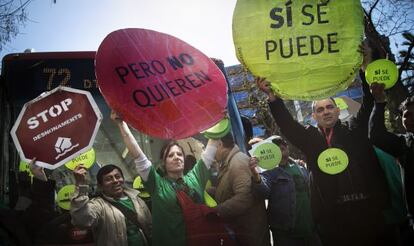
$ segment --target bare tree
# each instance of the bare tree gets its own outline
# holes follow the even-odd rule
[[[390,38],[396,35],[400,35],[406,31],[414,30],[414,15],[413,17],[414,9],[413,10],[414,0],[363,0],[362,2],[365,12],[366,16],[369,17],[372,22],[375,26],[377,31],[382,34]]]
[[[4,45],[11,41],[19,32],[19,27],[24,25],[28,19],[26,10],[30,2],[34,0],[0,0],[0,51],[3,50]]]
[[[401,62],[397,63],[400,65],[400,76],[402,84],[407,87],[410,94],[414,93],[414,39],[414,35],[409,32],[405,32],[402,34],[405,40],[402,44],[403,46],[407,46],[407,49],[405,50],[400,51],[400,57],[402,58]]]
[[[399,39],[403,33],[414,31],[414,0],[363,0],[362,3],[364,9],[365,25],[365,32],[367,37],[371,40],[371,44],[374,44],[378,58],[387,58],[396,62],[399,66],[399,76],[403,75],[402,71],[408,66],[405,64],[411,60],[404,57],[398,57],[400,61],[396,61],[395,54],[392,53],[391,45],[395,45],[397,49],[402,41]],[[397,120],[398,116],[398,106],[408,95],[408,91],[402,82],[403,80],[400,76],[400,78],[396,85],[387,91],[387,96],[388,102],[387,106],[389,110],[389,120],[394,131],[398,131],[402,130],[401,122]]]

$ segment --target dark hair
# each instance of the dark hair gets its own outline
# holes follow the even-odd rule
[[[312,102],[312,112],[315,112],[316,108],[315,110],[316,102],[321,101],[322,100],[316,100]],[[326,98],[326,99],[330,99],[336,107],[337,105],[333,97],[328,97],[330,98]],[[325,100],[325,99],[321,99],[324,100]]]
[[[120,173],[123,178],[124,178],[124,176],[122,170],[117,166],[112,164],[108,164],[100,168],[98,172],[96,177],[97,181],[97,182],[100,186],[103,182],[103,176],[111,172],[115,169],[117,169]]]
[[[408,97],[401,103],[399,107],[400,112],[401,116],[405,110],[407,110],[408,107],[412,105],[414,105],[414,95],[410,97]]]
[[[281,137],[279,136],[274,136],[276,137],[272,139],[272,142],[277,145],[279,146],[281,145],[288,146],[287,142]]]
[[[197,161],[195,157],[192,155],[186,155],[184,161],[184,174],[188,173],[193,168]]]
[[[174,140],[172,140],[168,142],[161,148],[160,155],[160,159],[162,162],[161,166],[165,164],[165,161],[170,150],[173,146],[176,146],[180,148],[183,154],[183,156],[185,156],[184,149],[180,146],[178,142]]]
[[[220,139],[222,141],[223,145],[223,147],[228,148],[233,148],[235,144],[232,133],[230,132],[225,135],[225,136]]]
[[[241,119],[242,123],[246,138],[247,141],[251,139],[253,136],[253,129],[252,124],[249,119],[249,118],[245,116],[241,116]]]

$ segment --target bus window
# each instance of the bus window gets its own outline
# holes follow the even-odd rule
[[[24,103],[38,96],[42,93],[61,85],[89,91],[94,98],[103,116],[103,120],[93,145],[96,155],[95,165],[90,170],[91,181],[95,181],[94,177],[100,165],[111,164],[118,164],[124,172],[126,183],[131,185],[137,174],[128,155],[116,125],[110,120],[110,109],[100,93],[96,80],[94,67],[95,51],[86,52],[73,52],[19,53],[6,55],[2,61],[0,100],[1,129],[0,134],[1,139],[0,164],[0,202],[6,203],[12,208],[16,204],[18,197],[19,182],[16,178],[18,173],[19,158],[9,133]],[[133,130],[134,135],[147,156],[156,166],[159,162],[159,151],[165,141],[145,135]],[[238,110],[229,88],[229,98],[228,109],[234,134],[237,142],[241,149],[245,150],[243,139],[244,135]],[[57,180],[57,190],[66,185],[74,183],[71,171],[62,165],[50,174]],[[214,59],[216,63],[225,74],[222,62]],[[200,140],[205,141],[200,136]]]
[[[110,119],[110,110],[100,93],[97,84],[94,68],[95,52],[52,52],[48,53],[19,53],[6,55],[2,62],[1,87],[1,115],[2,119],[1,132],[2,145],[0,172],[0,200],[12,207],[16,204],[18,198],[19,182],[14,177],[18,175],[19,158],[11,139],[9,132],[24,104],[42,93],[61,85],[90,91],[103,115],[103,120],[93,145],[96,155],[96,161],[90,170],[91,182],[95,182],[95,176],[99,166],[112,163],[120,166],[124,172],[126,182],[132,185],[134,178],[137,174],[131,164],[132,160],[127,153],[117,127]],[[134,135],[148,157],[153,163],[158,164],[158,153],[163,141],[145,135],[133,130]],[[56,180],[56,191],[68,184],[73,184],[74,180],[71,171],[66,166],[61,166],[50,173]]]

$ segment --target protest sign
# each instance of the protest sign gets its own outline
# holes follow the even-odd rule
[[[280,162],[282,158],[282,155],[281,150],[278,145],[274,144],[271,140],[271,136],[270,138],[264,140],[260,142],[253,145],[251,150],[249,150],[249,154],[252,156],[256,157],[258,160],[258,166],[263,169],[268,170],[272,169],[279,165]]]
[[[379,83],[383,83],[385,85],[385,89],[388,89],[394,86],[398,79],[398,69],[396,65],[391,61],[386,59],[379,59],[369,64],[368,65],[365,71],[365,76],[368,83],[371,84],[375,82]]]
[[[70,202],[73,195],[76,189],[75,185],[71,184],[70,185],[66,185],[61,188],[58,192],[56,197],[57,205],[61,208],[65,210],[70,210]]]
[[[65,164],[66,167],[71,170],[74,170],[78,165],[83,164],[84,167],[88,169],[95,163],[96,157],[95,151],[92,147],[91,149],[74,158],[66,163]]]
[[[90,93],[86,91],[60,86],[53,90],[42,94],[24,105],[11,131],[11,135],[22,160],[29,163],[33,158],[37,157],[36,164],[49,169],[54,169],[64,164],[70,160],[91,148],[93,144],[101,122],[102,116],[97,106]]]
[[[96,59],[96,74],[100,90],[109,106],[120,114],[126,122],[141,132],[156,137],[164,139],[180,139],[192,136],[212,126],[224,117],[227,100],[227,85],[223,74],[211,59],[185,42],[167,34],[145,29],[132,28],[118,30],[111,33],[103,40],[97,52]]]
[[[134,179],[133,184],[133,188],[138,190],[141,192],[138,195],[142,198],[149,198],[150,196],[150,194],[145,189],[142,180],[140,176],[138,176]]]
[[[219,139],[225,136],[230,132],[231,128],[230,122],[228,118],[225,118],[223,119],[213,126],[202,132],[203,136],[209,139]]]
[[[357,51],[363,37],[363,16],[360,0],[334,1],[310,0],[287,1],[283,0],[268,1],[262,0],[238,0],[233,15],[233,38],[238,59],[245,66],[256,76],[264,77],[270,82],[274,92],[284,99],[311,100],[326,98],[346,89],[351,84],[362,61],[362,55]]]

